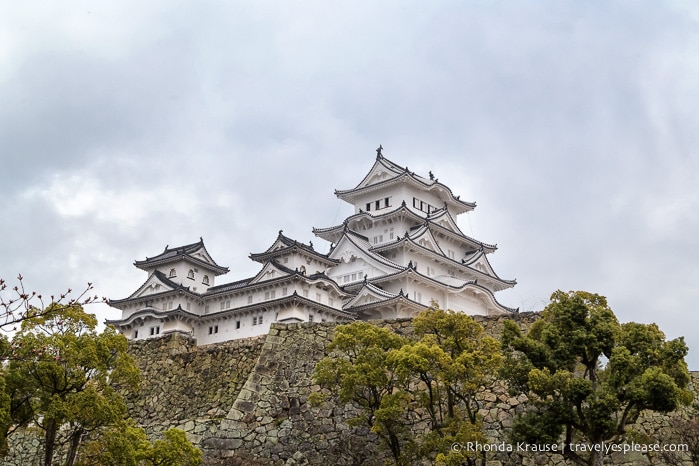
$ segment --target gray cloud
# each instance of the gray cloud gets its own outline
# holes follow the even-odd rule
[[[621,320],[656,321],[671,336],[687,335],[692,369],[699,369],[699,337],[691,307],[699,297],[696,287],[699,191],[696,187],[699,139],[693,103],[699,100],[699,41],[696,32],[699,10],[690,2],[653,3],[495,2],[397,3],[393,4],[304,2],[293,6],[276,2],[165,2],[96,4],[79,1],[38,6],[0,5],[0,161],[0,232],[0,276],[7,278],[22,272],[35,288],[48,292],[95,281],[98,293],[118,298],[130,294],[145,278],[131,264],[170,245],[204,239],[217,261],[231,267],[230,281],[254,274],[258,270],[246,255],[266,249],[279,229],[302,241],[312,240],[311,228],[338,224],[350,210],[332,195],[334,189],[354,186],[370,167],[379,143],[391,160],[424,174],[431,170],[463,198],[479,202],[477,210],[459,220],[464,231],[501,247],[491,259],[501,277],[518,279],[520,285],[500,296],[504,303],[527,310],[541,309],[554,289],[585,289],[606,294]],[[114,312],[100,306],[99,315],[114,317]]]

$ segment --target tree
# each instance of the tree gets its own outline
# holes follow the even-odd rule
[[[132,420],[122,422],[117,425],[99,433],[96,439],[88,441],[80,451],[79,466],[197,466],[203,463],[201,450],[187,440],[185,432],[178,429],[170,429],[164,432],[163,438],[150,443],[144,430],[134,425]]]
[[[66,464],[73,464],[82,438],[88,433],[106,425],[111,425],[124,418],[126,407],[118,389],[135,389],[138,383],[139,373],[132,359],[127,353],[127,339],[110,327],[101,333],[96,333],[97,321],[95,315],[87,314],[79,304],[69,305],[52,304],[39,313],[23,320],[20,331],[13,338],[8,355],[9,363],[4,370],[6,392],[10,398],[10,411],[16,428],[31,422],[40,427],[45,433],[44,466],[51,466],[55,448],[58,444],[67,443],[69,448]]]
[[[328,350],[336,352],[323,360],[316,367],[315,378],[319,383],[336,391],[341,402],[355,402],[360,408],[358,421],[370,427],[390,450],[396,464],[407,464],[422,458],[428,458],[448,465],[475,464],[476,458],[469,450],[455,451],[449,447],[456,442],[464,445],[469,442],[486,441],[478,414],[477,395],[496,379],[501,362],[500,346],[498,340],[486,335],[483,328],[472,318],[464,314],[433,307],[419,314],[414,320],[414,338],[404,338],[388,330],[362,321],[338,328]],[[427,426],[427,433],[416,437],[411,428],[416,422]]]
[[[687,388],[689,375],[685,361],[687,347],[682,338],[666,341],[664,335],[655,324],[626,323],[621,326],[603,296],[582,291],[568,292],[556,291],[538,321],[534,323],[525,336],[511,320],[505,323],[502,343],[506,358],[503,374],[510,384],[512,393],[526,393],[534,409],[518,417],[513,424],[513,440],[534,443],[556,443],[564,434],[563,456],[580,465],[602,465],[604,454],[601,444],[622,441],[629,425],[645,410],[669,412],[691,401],[691,393]],[[595,447],[587,456],[576,451],[572,444],[586,442]]]
[[[58,295],[51,295],[49,307],[44,304],[43,296],[35,291],[29,291],[25,289],[22,275],[18,275],[16,286],[9,287],[6,281],[0,277],[0,330],[17,330],[16,326],[25,320],[44,315],[60,308],[60,306],[69,307],[76,305],[84,305],[98,301],[98,297],[87,295],[93,288],[92,283],[88,283],[86,288],[77,297],[71,297],[72,288]]]
[[[354,322],[347,325],[338,326],[333,340],[327,348],[336,355],[327,357],[318,363],[315,370],[314,377],[319,384],[330,387],[337,392],[341,403],[355,402],[360,410],[359,415],[350,422],[354,425],[365,425],[377,434],[390,451],[397,464],[409,464],[405,449],[406,445],[410,445],[413,441],[407,416],[407,394],[399,389],[396,374],[388,362],[388,353],[403,346],[408,340],[390,331],[365,322]]]
[[[417,340],[404,345],[390,355],[390,361],[396,368],[397,373],[403,377],[403,386],[419,409],[428,414],[431,433],[421,439],[422,455],[433,458],[437,451],[436,461],[443,464],[475,464],[476,459],[473,453],[466,450],[454,451],[450,446],[455,443],[465,445],[469,442],[487,443],[478,415],[479,406],[477,395],[496,380],[502,359],[499,341],[485,334],[484,328],[471,317],[462,313],[442,310],[434,306],[419,314],[413,321]]]

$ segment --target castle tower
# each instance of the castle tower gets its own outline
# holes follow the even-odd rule
[[[328,257],[340,263],[328,270],[328,275],[355,296],[342,308],[360,319],[411,317],[434,302],[444,309],[453,309],[470,314],[493,315],[510,313],[516,311],[497,303],[495,292],[514,286],[516,281],[498,278],[486,256],[495,251],[496,246],[480,242],[465,235],[457,226],[456,217],[475,208],[475,203],[464,202],[430,173],[429,178],[423,178],[385,158],[378,149],[375,163],[356,188],[335,191],[338,198],[353,205],[356,213],[339,225],[327,228],[312,229],[315,235],[333,243]]]

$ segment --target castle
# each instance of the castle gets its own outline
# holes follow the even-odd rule
[[[467,236],[457,227],[456,216],[475,209],[475,203],[463,201],[430,173],[427,179],[385,158],[379,146],[375,163],[356,188],[334,191],[338,198],[353,205],[355,213],[336,226],[312,229],[315,235],[331,243],[328,253],[319,252],[310,244],[304,244],[287,237],[281,232],[266,251],[251,254],[249,258],[262,264],[256,276],[216,286],[216,277],[226,274],[230,269],[217,264],[202,241],[173,248],[167,246],[159,255],[134,262],[135,266],[148,273],[146,281],[128,298],[108,301],[110,305],[122,311],[121,319],[107,321],[130,339],[143,339],[174,332],[194,336],[200,345],[266,334],[272,322],[288,323],[410,318],[434,302],[439,306],[474,315],[501,315],[518,311],[501,305],[494,296],[495,292],[514,286],[516,282],[497,277],[486,256],[497,248]]]

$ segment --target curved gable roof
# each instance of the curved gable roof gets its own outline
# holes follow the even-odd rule
[[[147,271],[156,267],[176,262],[183,260],[187,260],[212,272],[216,275],[226,274],[229,270],[227,267],[220,266],[215,262],[206,249],[202,237],[198,242],[172,248],[166,246],[163,252],[156,256],[139,261],[135,260],[134,265],[139,268]]]

